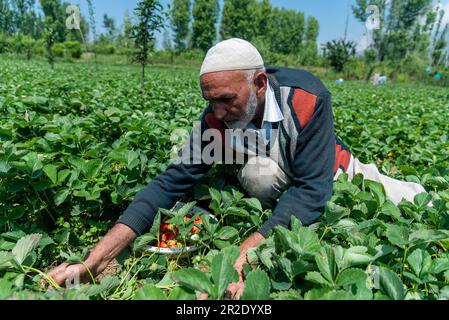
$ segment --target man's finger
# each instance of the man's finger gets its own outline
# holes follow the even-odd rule
[[[198,297],[198,300],[207,300],[209,296],[207,295],[209,294],[204,293],[200,293]]]

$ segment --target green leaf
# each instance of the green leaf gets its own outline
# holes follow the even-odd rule
[[[43,168],[43,165],[40,159],[38,154],[34,152],[31,152],[24,156],[23,159],[25,161],[27,170],[29,174],[32,178],[36,178],[37,177],[36,173]]]
[[[70,193],[70,189],[61,189],[59,190],[58,190],[54,197],[54,202],[56,206],[58,206],[62,204],[66,199],[69,195]]]
[[[249,199],[242,199],[243,202],[248,206],[253,209],[254,209],[259,212],[263,212],[262,206],[259,200],[255,198],[251,198]]]
[[[92,297],[97,296],[103,293],[107,293],[114,289],[115,288],[120,284],[120,280],[116,277],[113,277],[107,276],[103,278],[102,279],[100,283],[100,284],[91,285],[87,285],[82,287],[77,291],[81,294],[83,294],[89,297]]]
[[[331,291],[326,294],[323,296],[322,296],[320,300],[355,300],[355,296],[349,292],[343,291],[339,290],[341,291]]]
[[[238,274],[234,267],[234,264],[240,253],[239,247],[232,246],[224,249],[212,259],[212,263],[211,267],[212,273],[212,278],[215,288],[215,293],[214,297],[220,300],[223,296],[229,284],[233,282],[237,282],[239,278]]]
[[[317,289],[313,289],[304,294],[304,300],[319,300],[326,296],[332,289],[330,288],[321,288]]]
[[[409,244],[409,231],[407,227],[400,225],[388,224],[387,227],[386,235],[389,241],[394,245],[401,247],[405,246],[405,245]]]
[[[103,162],[99,159],[95,159],[93,160],[85,161],[82,166],[81,168],[84,175],[88,180],[90,180],[96,177],[101,169]]]
[[[428,272],[432,264],[432,260],[430,255],[428,252],[421,249],[415,249],[407,258],[407,260],[415,275],[419,277],[421,277],[423,274]]]
[[[8,173],[11,168],[11,166],[10,166],[8,161],[2,160],[0,160],[0,173]]]
[[[12,267],[14,266],[10,262],[14,260],[14,256],[12,253],[4,251],[0,251],[0,270],[4,269],[8,269]]]
[[[215,236],[219,239],[225,241],[230,240],[238,236],[238,230],[233,227],[227,226],[225,226],[218,231]]]
[[[175,215],[184,216],[188,215],[193,208],[195,207],[196,203],[197,202],[191,202],[184,204],[182,207],[175,212]]]
[[[336,282],[338,286],[346,286],[350,285],[355,284],[359,287],[367,286],[366,285],[367,275],[364,271],[360,269],[351,268],[343,271],[338,275],[337,280]]]
[[[318,252],[321,246],[318,236],[315,232],[306,227],[301,227],[297,233],[297,241],[293,244],[292,249],[299,255],[310,254],[314,254]]]
[[[385,203],[386,199],[386,195],[384,187],[381,183],[373,181],[367,180],[365,180],[365,182],[366,186],[370,189],[373,194],[375,199],[378,204],[379,208],[380,207]]]
[[[159,234],[159,232],[161,224],[161,213],[162,212],[158,211],[154,219],[151,227],[149,232],[155,237],[157,237]]]
[[[401,212],[399,208],[392,202],[389,200],[387,200],[383,205],[381,209],[381,212],[386,215],[389,216],[396,218],[394,219],[399,219],[401,216]]]
[[[295,233],[299,233],[302,227],[303,226],[301,222],[296,216],[292,215],[291,220],[291,231]]]
[[[369,254],[366,252],[368,252],[368,248],[360,246],[353,246],[355,247],[351,247],[346,250],[343,257],[343,261],[342,265],[346,268],[350,267],[363,265],[367,265],[372,261],[373,257]]]
[[[5,279],[0,279],[0,300],[5,300],[10,297],[13,293],[14,292],[12,289],[12,283]]]
[[[350,210],[346,208],[340,206],[334,203],[330,202],[329,202],[326,207],[325,212],[325,216],[328,224],[331,225],[335,224],[337,222],[344,217],[349,216],[350,214]]]
[[[226,214],[232,215],[234,216],[245,217],[249,217],[250,215],[248,211],[242,208],[234,207],[228,207],[226,210]]]
[[[437,274],[439,274],[448,270],[449,270],[449,258],[438,258],[432,261],[432,265],[430,271],[430,273]]]
[[[274,242],[275,240],[276,251],[281,252],[292,250],[294,250],[298,243],[297,235],[292,232],[281,226],[276,226],[274,229]],[[299,250],[302,248],[297,248],[295,249]]]
[[[380,290],[385,294],[391,299],[396,300],[404,300],[406,292],[405,291],[404,286],[399,277],[396,273],[390,270],[386,269],[380,266],[378,270],[379,276],[379,280]]]
[[[37,246],[42,236],[41,234],[32,234],[24,237],[19,240],[16,244],[12,251],[12,252],[15,257],[15,258],[19,265],[21,265],[25,260]]]
[[[210,195],[212,199],[212,200],[216,201],[217,204],[220,204],[222,199],[221,193],[217,190],[213,188],[210,188],[209,191]]]
[[[170,292],[168,299],[171,300],[179,301],[182,300],[195,300],[196,298],[195,292],[191,290],[181,287],[177,286],[179,287],[172,288],[174,289]]]
[[[148,247],[149,244],[157,239],[157,237],[150,233],[146,233],[148,234],[145,234],[136,238],[133,244],[133,250],[136,251],[145,251]]]
[[[43,170],[50,179],[54,185],[58,183],[58,178],[57,167],[53,165],[47,165],[43,167]]]
[[[315,259],[319,270],[324,278],[328,281],[333,284],[335,283],[335,279],[337,272],[337,265],[335,259],[334,251],[331,246],[325,245],[327,246],[322,247],[320,251],[316,254]]]
[[[204,293],[208,294],[210,296],[214,294],[214,289],[212,284],[206,275],[202,272],[197,269],[191,268],[186,268],[172,273],[172,279],[179,284],[188,288],[192,290],[197,290]]]
[[[268,276],[265,271],[259,270],[261,269],[257,269],[250,272],[246,278],[244,290],[242,297],[243,300],[268,300],[270,297],[270,281]]]
[[[287,291],[282,291],[273,293],[270,295],[270,299],[277,300],[302,300],[302,298],[300,292],[296,290],[292,289],[291,289]]]
[[[161,289],[157,288],[154,284],[145,284],[144,286],[137,291],[136,292],[134,296],[133,300],[167,300],[167,298]]]
[[[424,193],[417,194],[414,198],[414,204],[419,208],[423,209],[431,202],[432,198],[433,197],[429,194],[424,192]]]
[[[305,279],[312,282],[322,286],[331,287],[333,286],[332,283],[325,279],[319,272],[313,271],[312,272],[308,272],[306,276],[305,275]]]
[[[426,229],[423,229],[415,231],[410,235],[410,243],[418,244],[421,243],[425,243],[441,241],[445,241],[449,240],[449,231],[447,230],[436,230]]]

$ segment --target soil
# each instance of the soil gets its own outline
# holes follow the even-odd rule
[[[99,274],[96,278],[97,281],[100,282],[102,278],[106,277],[107,276],[115,276],[119,272],[121,267],[117,260],[115,259],[111,261],[111,262],[102,273]]]

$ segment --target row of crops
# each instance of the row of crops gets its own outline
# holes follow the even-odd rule
[[[169,138],[175,129],[190,129],[205,106],[200,93],[197,70],[151,68],[145,97],[142,101],[137,68],[123,66],[97,66],[94,79],[88,78],[84,65],[60,64],[54,72],[44,64],[1,59],[0,64],[0,299],[195,299],[199,292],[207,292],[210,299],[224,299],[227,285],[239,279],[232,265],[239,253],[238,246],[248,236],[259,228],[271,212],[262,209],[257,199],[248,198],[235,179],[235,167],[215,166],[205,179],[181,200],[189,205],[171,214],[182,216],[195,204],[212,211],[219,220],[203,219],[202,223],[207,233],[201,233],[201,249],[191,255],[166,257],[145,250],[160,228],[158,223],[118,258],[119,266],[91,283],[68,289],[57,287],[49,292],[38,282],[51,267],[65,261],[78,262],[114,223],[133,198],[135,194],[167,166],[174,142]],[[377,87],[356,83],[340,85],[328,84],[332,95],[337,133],[362,161],[374,163],[386,174],[399,179],[422,183],[428,192],[397,206],[388,200],[381,185],[356,176],[351,183],[344,175],[335,184],[333,196],[320,220],[307,228],[293,218],[290,229],[276,228],[271,236],[247,255],[252,266],[246,265],[244,299],[449,299],[449,95],[444,88],[397,85]]]

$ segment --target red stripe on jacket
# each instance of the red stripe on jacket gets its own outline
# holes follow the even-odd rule
[[[302,129],[306,127],[310,121],[315,111],[316,102],[317,100],[317,96],[307,92],[301,89],[295,89],[293,98],[292,100],[292,104]]]
[[[341,146],[337,142],[336,147],[336,159],[334,167],[334,173],[336,173],[340,167],[344,172],[348,172],[347,171],[349,167],[351,156],[350,152],[347,150],[343,150]]]

